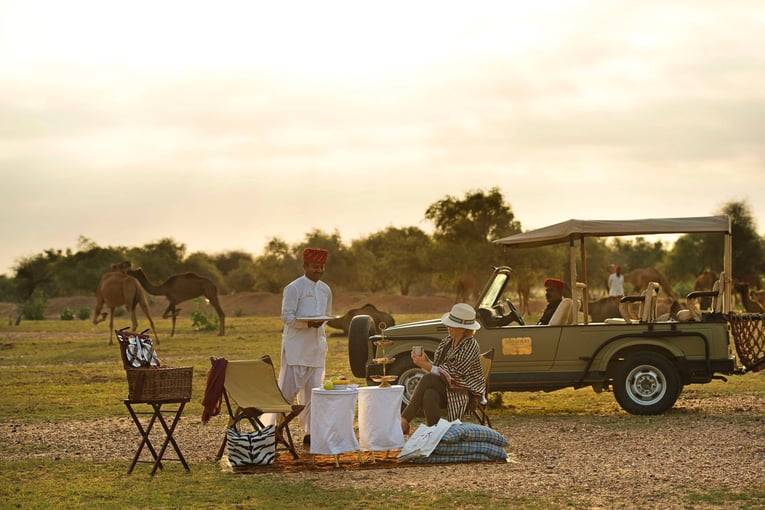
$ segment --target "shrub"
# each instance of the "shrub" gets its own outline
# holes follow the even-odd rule
[[[90,307],[86,306],[81,306],[83,307],[80,307],[77,315],[80,320],[85,320],[89,319],[91,315],[91,311]]]
[[[45,293],[42,289],[37,288],[26,303],[22,305],[23,309],[23,318],[26,320],[44,320],[44,313],[47,302],[47,297]]]
[[[200,310],[201,298],[197,298],[195,301],[197,305],[197,309],[191,312],[190,316],[192,320],[192,327],[198,331],[208,331],[217,330],[219,327],[219,320],[216,314],[207,313],[207,314]]]
[[[69,321],[74,319],[74,313],[68,306],[61,311],[60,315],[60,319],[62,320]]]

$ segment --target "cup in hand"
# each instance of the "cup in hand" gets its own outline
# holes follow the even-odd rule
[[[416,355],[418,356],[422,356],[423,352],[423,346],[413,346],[412,348],[412,352]]]

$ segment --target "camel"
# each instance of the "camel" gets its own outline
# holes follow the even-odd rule
[[[455,286],[456,295],[455,298],[455,303],[466,302],[474,297],[476,292],[476,279],[471,275],[464,275],[456,279]]]
[[[214,308],[219,318],[219,336],[225,335],[225,316],[218,299],[217,288],[211,280],[190,272],[182,273],[174,275],[158,286],[151,283],[146,276],[141,268],[126,271],[129,275],[136,278],[147,292],[153,295],[164,296],[168,299],[169,304],[161,317],[166,318],[171,317],[172,321],[171,337],[174,336],[177,315],[182,311],[176,306],[183,302],[203,295]]]
[[[753,313],[765,313],[765,310],[761,304],[757,301],[752,300],[750,294],[749,288],[749,284],[744,282],[739,282],[734,284],[734,289],[740,294],[742,303],[746,312]]]
[[[713,271],[707,269],[697,276],[694,284],[693,291],[709,291],[713,290],[713,287],[718,278],[717,274]],[[700,297],[700,305],[701,309],[707,309],[710,307],[712,298],[708,296]]]
[[[96,290],[97,302],[94,315],[93,324],[97,324],[106,318],[108,312],[100,312],[105,304],[109,311],[110,320],[109,325],[110,334],[109,339],[109,345],[113,345],[112,336],[114,329],[114,309],[124,305],[131,314],[132,329],[134,333],[137,329],[136,305],[140,305],[149,322],[157,345],[159,341],[143,290],[137,280],[125,273],[130,266],[129,261],[117,264],[112,264],[111,270],[103,275]]]
[[[632,284],[632,293],[639,293],[647,288],[649,282],[655,282],[659,283],[663,291],[674,300],[678,300],[667,278],[662,274],[652,268],[639,268],[629,272],[624,275],[624,282]]]
[[[517,286],[517,290],[519,301],[519,309],[520,313],[524,315],[528,315],[529,311],[528,303],[530,290],[530,285],[529,281],[525,279],[521,280],[519,279]]]

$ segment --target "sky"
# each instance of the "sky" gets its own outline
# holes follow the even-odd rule
[[[81,236],[101,246],[141,246],[168,237],[186,245],[187,253],[243,250],[258,256],[272,237],[299,244],[312,229],[339,234],[345,245],[388,227],[417,227],[433,232],[424,215],[429,205],[447,197],[463,198],[469,191],[498,188],[525,231],[566,220],[699,216],[716,214],[731,200],[749,204],[759,234],[765,232],[765,8],[760,0],[430,1],[173,1],[0,0],[0,274],[12,275],[14,263],[50,248],[76,251]]]

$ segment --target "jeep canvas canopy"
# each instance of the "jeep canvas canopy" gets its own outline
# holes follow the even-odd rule
[[[726,215],[719,216],[625,220],[583,220],[573,219],[538,229],[498,239],[494,243],[510,248],[530,248],[569,242],[569,267],[571,287],[581,289],[583,294],[583,308],[586,324],[588,296],[586,268],[585,237],[611,237],[635,235],[709,233],[718,233],[724,235],[723,273],[728,280],[732,276],[732,240],[731,219]],[[580,240],[580,255],[583,272],[581,281],[577,278],[575,240]],[[724,290],[724,312],[728,313],[731,299],[730,284]]]
[[[731,233],[731,224],[730,219],[726,214],[721,216],[674,218],[640,219],[636,220],[585,220],[573,219],[535,230],[498,239],[494,243],[513,248],[529,248],[561,243],[586,237],[603,237],[637,235],[688,233]]]

